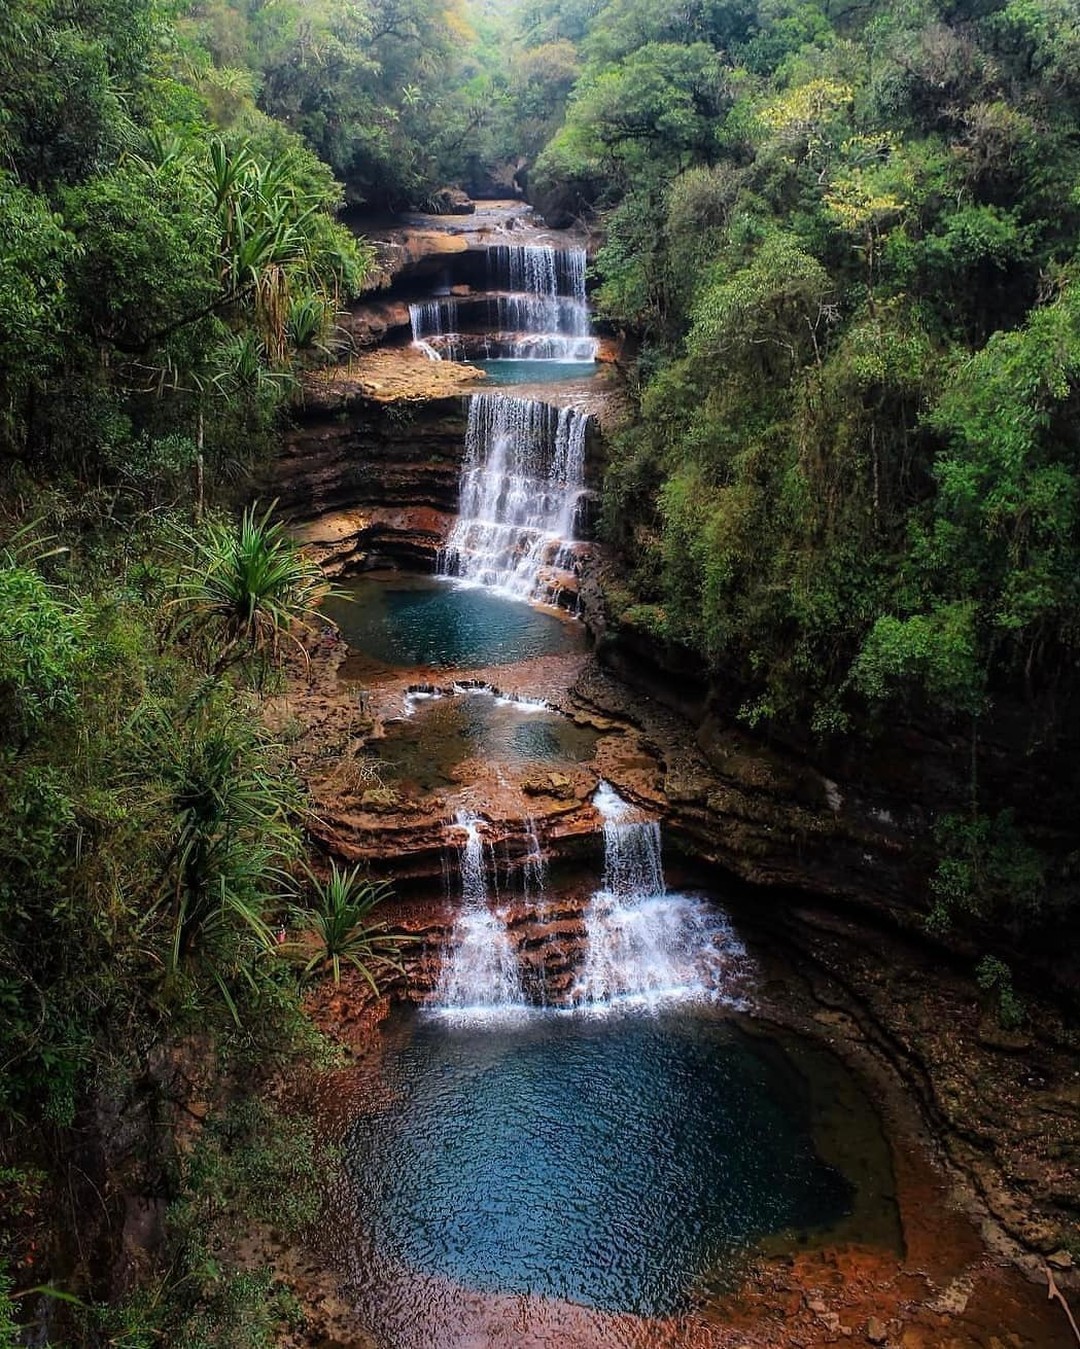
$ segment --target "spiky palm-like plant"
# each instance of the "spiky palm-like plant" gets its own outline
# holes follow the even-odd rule
[[[196,556],[182,577],[172,606],[178,613],[174,629],[204,635],[213,647],[207,663],[214,676],[233,663],[263,656],[278,657],[283,640],[300,644],[290,631],[294,625],[309,626],[320,602],[332,589],[317,564],[304,556],[280,524],[271,520],[272,506],[259,517],[253,505],[238,524],[211,521],[200,535],[187,536]]]
[[[314,933],[318,946],[303,966],[304,973],[309,974],[321,966],[331,969],[335,985],[340,983],[343,962],[350,964],[358,971],[375,993],[379,993],[378,978],[388,972],[404,973],[399,959],[402,937],[391,933],[383,920],[372,920],[373,911],[390,893],[385,883],[371,881],[363,877],[359,867],[348,870],[341,869],[335,862],[325,881],[310,873],[312,898],[310,907],[295,910],[296,925]]]
[[[147,759],[160,765],[159,816],[165,827],[160,841],[162,854],[157,897],[142,917],[144,935],[158,955],[169,983],[181,974],[210,977],[236,1016],[230,985],[238,978],[250,980],[256,957],[274,945],[265,915],[293,890],[285,868],[296,859],[300,838],[296,822],[302,802],[296,786],[283,774],[275,749],[257,723],[220,706],[211,698],[194,702],[180,721],[156,709],[139,718],[138,733],[145,743]]]
[[[286,334],[290,347],[297,352],[313,352],[325,354],[328,350],[325,338],[332,316],[332,310],[323,297],[311,293],[294,299],[290,304],[286,324]]]

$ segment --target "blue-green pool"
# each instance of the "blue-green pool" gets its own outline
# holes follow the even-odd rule
[[[751,1036],[715,1016],[697,1011],[600,1017],[541,1011],[502,1029],[453,1025],[421,1014],[401,1012],[392,1028],[372,1111],[366,1111],[345,1138],[347,1202],[355,1215],[356,1245],[349,1261],[362,1294],[394,1344],[424,1344],[424,1325],[439,1326],[441,1298],[457,1309],[470,1298],[538,1297],[610,1314],[652,1318],[685,1314],[702,1288],[719,1288],[762,1241],[794,1247],[847,1221],[868,1203],[890,1234],[891,1175],[885,1143],[869,1104],[845,1102],[845,1124],[864,1140],[858,1147],[819,1146],[822,1112],[808,1070],[776,1042]]]
[[[464,669],[506,664],[545,655],[584,649],[587,640],[584,628],[564,616],[448,579],[428,576],[364,574],[337,583],[349,598],[328,598],[321,608],[336,625],[353,653],[392,668]]]
[[[489,383],[503,385],[527,383],[532,384],[587,380],[595,378],[605,367],[594,362],[565,362],[541,360],[518,360],[506,359],[469,362],[485,372]]]

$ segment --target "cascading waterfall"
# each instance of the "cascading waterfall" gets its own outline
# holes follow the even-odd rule
[[[747,953],[724,915],[700,897],[667,892],[662,872],[660,826],[621,798],[607,783],[602,782],[593,800],[602,822],[605,860],[601,886],[585,908],[585,957],[568,999],[570,1009],[592,1013],[629,1008],[657,1008],[674,1002],[709,999],[735,1002],[750,967]],[[495,867],[487,853],[478,816],[459,811],[455,823],[463,838],[455,849],[463,905],[447,943],[434,1000],[437,1013],[464,1020],[523,1014],[537,1006],[527,1000],[522,984],[520,957],[492,892]],[[522,864],[520,890],[525,901],[543,911],[547,886],[546,869],[534,822],[527,819],[523,822],[532,847]],[[547,991],[540,987],[537,1000],[546,1005]]]
[[[667,893],[662,870],[660,827],[621,798],[606,782],[602,782],[593,800],[603,825],[605,863],[601,889],[593,895],[585,914],[587,940],[586,957],[570,999],[576,1006],[597,1010],[629,1005],[653,1006],[672,1001],[716,997],[746,959],[746,953],[724,918],[697,897]]]
[[[537,245],[497,245],[488,249],[488,278],[494,294],[489,306],[490,320],[507,358],[590,363],[595,360],[597,345],[591,334],[586,292],[586,256],[584,248],[562,249]]]
[[[573,407],[556,408],[543,402],[497,394],[476,394],[470,400],[458,517],[440,559],[440,573],[484,585],[515,598],[542,600],[554,597],[560,573],[572,567],[571,543],[584,485],[587,414]]]
[[[479,817],[461,810],[454,821],[464,835],[457,851],[462,905],[443,956],[435,998],[438,1011],[462,1017],[498,1014],[524,1005],[518,960],[502,920],[493,909],[493,899],[488,890],[489,867]]]
[[[408,305],[413,345],[432,360],[463,360],[470,351],[484,358],[498,360],[531,360],[589,365],[595,361],[598,343],[592,336],[586,292],[586,254],[583,248],[560,249],[546,245],[502,244],[487,248],[488,298],[479,297],[479,314],[486,314],[487,332],[467,342],[461,331],[461,310],[457,298],[444,296]]]

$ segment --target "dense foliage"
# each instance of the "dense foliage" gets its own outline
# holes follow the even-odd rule
[[[142,1310],[100,1322],[102,1342],[118,1327],[184,1344],[187,1325],[203,1325],[208,1342],[267,1301],[265,1281],[248,1284],[204,1243],[224,1240],[216,1228],[188,1231],[179,1216],[208,1202],[185,1151],[174,1152],[161,1122],[194,1090],[219,1104],[209,1118],[215,1129],[233,1130],[230,1082],[314,1047],[299,1010],[300,963],[277,942],[272,930],[292,912],[301,931],[309,923],[300,859],[304,802],[282,749],[263,731],[250,676],[266,674],[262,647],[233,650],[231,632],[209,622],[184,557],[186,530],[166,519],[146,522],[97,562],[23,532],[0,556],[0,686],[7,715],[0,731],[0,980],[4,1070],[0,1080],[0,1203],[3,1209],[0,1261],[13,1261],[25,1284],[42,1271],[79,1295],[88,1319],[77,1342],[96,1343],[95,1278],[77,1252],[100,1247],[104,1259],[119,1235],[113,1201],[85,1205],[104,1168],[123,1167],[132,1187],[173,1201],[158,1252],[163,1262]],[[288,1170],[298,1163],[282,1152],[292,1131],[266,1112],[249,1118],[220,1165],[247,1171],[246,1157],[268,1151]],[[259,521],[239,528],[213,520],[199,557],[221,573]],[[69,1190],[73,1212],[43,1248],[37,1222]],[[305,576],[299,589],[274,591],[273,615],[303,612]],[[298,1207],[313,1202],[309,1175],[301,1170],[291,1196]],[[26,1203],[37,1174],[45,1187],[41,1203]],[[283,547],[270,526],[267,549]],[[220,1212],[222,1232],[238,1214]]]
[[[999,683],[1065,692],[1076,662],[1076,556],[1077,198],[1080,26],[1070,7],[1013,3],[883,5],[868,12],[836,5],[644,5],[615,0],[597,10],[580,45],[586,62],[562,126],[533,172],[540,195],[602,210],[607,238],[599,260],[601,313],[645,342],[640,424],[624,438],[609,484],[611,529],[634,529],[640,596],[661,606],[665,628],[744,681],[762,715],[837,718],[882,699],[926,697],[938,707],[978,711]]]
[[[280,922],[308,924],[303,848],[304,798],[283,750],[262,728],[258,694],[321,592],[321,580],[262,506],[236,522],[223,507],[273,433],[276,413],[301,367],[331,342],[335,313],[361,284],[370,254],[335,218],[342,194],[330,171],[296,132],[257,108],[251,91],[214,76],[212,57],[158,0],[27,0],[0,13],[0,832],[0,1343],[13,1343],[11,1323],[49,1307],[58,1343],[270,1344],[285,1310],[266,1276],[233,1268],[229,1245],[253,1215],[284,1232],[313,1217],[311,1136],[237,1098],[268,1068],[320,1050],[298,1007],[305,960],[273,938]],[[132,1255],[123,1232],[126,1194],[161,1212]],[[183,1143],[184,1110],[199,1096],[206,1127]],[[45,1281],[52,1301],[17,1297]]]
[[[714,4],[610,0],[590,5],[526,5],[535,22],[570,22],[581,67],[561,125],[532,168],[532,190],[551,215],[596,214],[605,238],[597,260],[599,313],[636,344],[639,414],[615,445],[605,487],[605,525],[631,573],[618,606],[623,622],[696,651],[751,725],[833,741],[913,718],[976,744],[999,735],[1020,760],[1033,749],[1055,752],[1059,780],[1070,783],[1078,662],[1080,327],[1080,196],[1080,16],[1059,0],[899,0],[871,7],[797,0]],[[977,771],[966,838],[981,837],[1004,802],[983,802]],[[982,873],[965,844],[967,873]]]
[[[483,79],[472,53],[472,32],[462,0],[280,0],[271,6],[256,0],[199,0],[181,26],[184,35],[195,38],[199,81],[221,116],[230,122],[239,94],[256,98],[260,108],[299,134],[346,184],[350,200],[374,206],[420,205],[451,176],[458,176],[467,156],[466,142],[486,116]]]
[[[34,473],[71,471],[82,479],[158,491],[193,473],[201,456],[211,477],[246,457],[266,431],[298,353],[328,329],[336,305],[356,290],[367,255],[332,217],[340,193],[329,172],[293,134],[244,103],[226,126],[216,123],[206,99],[185,78],[188,57],[152,0],[91,0],[75,5],[43,2],[7,10],[0,40],[0,456]]]

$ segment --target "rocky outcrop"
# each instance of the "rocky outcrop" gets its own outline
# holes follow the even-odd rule
[[[339,408],[333,412],[325,405],[304,408],[284,438],[282,453],[273,464],[263,494],[277,499],[280,509],[304,541],[315,545],[317,556],[356,566],[390,563],[430,569],[449,528],[456,507],[465,428],[465,402],[458,396],[445,397],[410,405],[378,402],[367,396],[341,392]]]
[[[402,509],[373,507],[364,509],[350,509],[322,515],[310,523],[294,525],[292,531],[295,538],[320,565],[327,576],[338,577],[348,572],[381,568],[403,567],[415,570],[432,570],[439,550],[443,546],[453,523],[453,516],[446,512],[423,507]]]
[[[433,361],[417,350],[406,348],[366,353],[344,364],[313,372],[305,376],[294,411],[297,423],[309,423],[322,419],[344,417],[369,403],[378,405],[405,404],[414,409],[420,404],[467,394],[484,378],[483,372],[469,365],[448,361]]]
[[[408,339],[410,332],[410,315],[408,303],[404,300],[376,299],[356,302],[339,315],[336,323],[337,335],[351,350],[356,351],[398,338],[403,341]]]
[[[468,248],[468,241],[463,234],[451,231],[433,221],[428,228],[392,224],[386,225],[354,216],[348,223],[373,247],[374,265],[367,278],[367,290],[389,289],[399,277],[438,276],[447,258]]]

